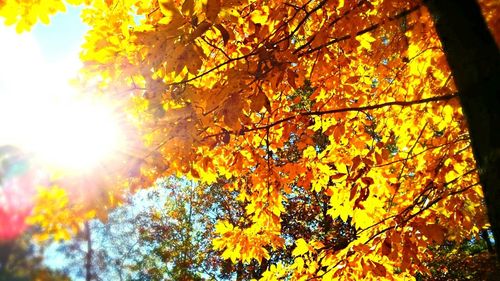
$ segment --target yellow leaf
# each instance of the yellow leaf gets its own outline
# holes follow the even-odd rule
[[[333,275],[334,271],[332,270],[330,270],[326,272],[327,273],[323,275],[321,280],[324,281],[328,281],[333,280]]]
[[[316,153],[317,153],[314,147],[312,146],[308,146],[303,152],[303,157],[306,158],[314,158],[316,157]]]
[[[297,269],[297,271],[301,272],[303,270],[304,266],[304,262],[303,258],[299,257],[296,257],[294,260],[294,262],[293,267]]]
[[[256,24],[264,24],[267,22],[268,18],[269,7],[265,6],[261,8],[263,9],[257,9],[252,12],[250,16],[253,23],[254,22]]]
[[[232,230],[233,230],[233,225],[230,223],[226,221],[220,221],[216,223],[215,228],[216,233],[218,233],[222,235]]]
[[[376,40],[370,33],[366,33],[362,35],[357,37],[356,40],[359,41],[360,44],[362,48],[369,50],[371,50],[371,47],[372,43]]]
[[[338,9],[340,9],[344,7],[345,1],[344,0],[340,0],[338,5],[337,8]]]
[[[302,238],[301,238],[296,241],[296,246],[294,250],[292,252],[292,256],[299,256],[304,254],[308,252],[310,247],[309,246],[306,241]]]
[[[233,251],[230,249],[226,249],[223,253],[221,257],[226,260],[226,259],[230,259],[233,254]]]

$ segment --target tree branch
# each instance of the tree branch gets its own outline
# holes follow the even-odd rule
[[[459,94],[455,93],[451,94],[418,100],[412,101],[397,101],[384,103],[375,105],[371,105],[358,107],[342,108],[322,111],[318,111],[302,112],[296,115],[285,118],[274,122],[264,126],[243,130],[243,132],[256,131],[254,130],[266,129],[270,128],[284,122],[292,120],[299,116],[319,116],[338,113],[351,112],[371,110],[379,109],[384,107],[391,106],[408,106],[431,102],[436,101],[440,101],[449,100],[458,96]]]
[[[302,53],[298,54],[298,57],[301,57],[305,55],[313,53],[322,49],[325,47],[344,41],[348,39],[362,35],[369,32],[373,31],[379,27],[386,22],[380,22],[375,24],[357,32],[353,35],[345,35],[331,40],[319,46],[310,49]],[[423,5],[418,5],[414,7],[404,11],[394,16],[388,18],[389,22],[390,21],[404,17],[421,8]],[[298,48],[294,53],[296,53],[299,49],[303,49],[304,45]]]

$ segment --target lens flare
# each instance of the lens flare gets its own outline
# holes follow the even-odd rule
[[[0,146],[0,241],[13,239],[26,229],[25,219],[31,212],[33,205],[33,199],[36,192],[35,186],[43,183],[44,179],[38,171],[32,167],[30,162],[26,155],[18,149],[12,146]]]

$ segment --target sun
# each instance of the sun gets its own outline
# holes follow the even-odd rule
[[[19,146],[24,150],[29,152],[36,161],[51,167],[73,171],[81,171],[93,168],[111,158],[120,148],[123,137],[118,116],[112,106],[95,100],[70,95],[66,98],[45,98],[28,104],[13,100],[9,102],[11,106],[6,116],[12,116],[7,125],[11,139],[11,144]]]
[[[12,30],[1,27],[0,32],[1,37],[6,39],[0,48],[0,60],[3,64],[0,68],[0,145],[13,145],[29,153],[37,161],[47,166],[77,172],[93,169],[112,158],[120,150],[125,138],[121,128],[122,121],[119,116],[117,108],[109,100],[105,100],[102,95],[97,95],[88,87],[84,90],[70,85],[69,80],[76,77],[82,64],[78,58],[78,48],[55,62],[46,60],[33,34],[18,35]]]
[[[119,122],[110,107],[103,104],[82,99],[75,99],[52,105],[45,105],[36,122],[37,126],[31,128],[33,136],[37,138],[27,142],[28,147],[37,159],[46,164],[73,170],[83,170],[91,168],[111,157],[118,150],[120,138]]]

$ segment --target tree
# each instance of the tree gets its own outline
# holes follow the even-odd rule
[[[215,264],[217,257],[213,253],[210,242],[213,237],[213,226],[216,221],[215,217],[214,200],[210,198],[214,193],[206,193],[207,189],[203,186],[198,186],[185,181],[172,179],[164,179],[159,181],[154,189],[147,192],[147,197],[150,202],[157,202],[152,207],[147,209],[141,222],[137,227],[139,234],[139,241],[138,246],[145,249],[145,254],[133,257],[134,263],[129,267],[137,274],[135,280],[204,280],[208,279],[214,280],[218,268]]]
[[[474,238],[470,239],[466,239],[462,242],[445,241],[444,243],[433,248],[435,255],[433,259],[426,261],[430,269],[431,275],[426,276],[421,274],[417,275],[417,280],[494,280],[498,274],[500,268],[495,256],[489,254],[486,250],[490,241],[490,237],[480,239]],[[482,232],[489,236],[487,232]]]
[[[500,133],[494,129],[500,121],[498,110],[500,103],[500,82],[497,78],[500,71],[500,52],[493,36],[488,29],[487,24],[482,16],[480,6],[474,1],[460,1],[451,5],[445,1],[429,1],[428,6],[437,19],[436,27],[443,44],[445,52],[458,88],[462,106],[467,117],[476,161],[481,170],[479,174],[485,195],[485,200],[488,207],[488,214],[496,240],[500,242],[500,215],[496,204],[500,199],[498,188],[500,184],[500,177],[498,172],[500,168],[500,161],[498,155],[499,149]],[[496,251],[500,254],[500,244],[496,242]]]
[[[60,272],[50,270],[47,266],[43,264],[43,259],[41,255],[41,250],[32,243],[30,233],[33,230],[29,230],[21,236],[14,240],[7,242],[0,242],[0,280],[5,281],[29,281],[33,280],[48,281],[65,281],[69,280],[68,276]]]
[[[85,222],[82,231],[65,239],[43,241],[39,243],[47,249],[45,255],[55,255],[63,258],[64,262],[57,264],[57,268],[63,270],[72,278],[78,278],[78,280],[131,280],[138,272],[131,269],[140,257],[151,254],[146,248],[139,236],[139,229],[149,221],[149,211],[144,203],[144,195],[146,191],[131,198],[126,205],[117,208],[110,212],[107,221],[91,220]]]
[[[84,231],[67,241],[58,242],[50,247],[57,247],[57,252],[65,257],[66,263],[60,266],[72,276],[92,280],[172,280],[212,280],[227,279],[234,275],[230,262],[225,262],[216,251],[212,250],[211,241],[214,235],[213,229],[218,217],[229,218],[222,205],[227,203],[228,193],[219,185],[203,186],[176,179],[162,179],[153,187],[130,196],[127,204],[117,208],[110,213],[106,223],[95,220],[86,223]]]
[[[354,1],[174,0],[148,1],[127,0],[123,1],[93,1],[81,16],[90,27],[81,55],[86,77],[99,83],[99,94],[106,95],[127,106],[125,112],[142,134],[145,148],[134,153],[129,162],[135,164],[122,170],[119,188],[109,189],[113,194],[150,185],[158,178],[180,174],[205,184],[219,183],[231,194],[225,198],[234,218],[220,218],[215,227],[214,249],[234,264],[238,277],[245,266],[259,265],[258,275],[264,280],[321,278],[325,279],[399,279],[429,270],[423,261],[434,253],[427,246],[477,233],[487,225],[480,180],[485,184],[486,203],[490,207],[495,178],[479,173],[472,153],[470,135],[458,98],[463,102],[469,121],[479,168],[494,171],[496,156],[496,122],[488,121],[485,128],[476,129],[483,115],[474,105],[486,103],[495,121],[497,103],[488,103],[499,88],[480,79],[468,83],[460,62],[475,63],[481,58],[454,51],[455,26],[468,37],[473,33],[457,14],[467,1],[447,9],[443,1]],[[39,1],[39,13],[30,13],[26,2],[13,0],[3,4],[0,14],[21,31],[55,9],[47,9],[60,1]],[[483,14],[494,34],[498,34],[498,2],[482,0]],[[468,98],[475,87],[484,87],[485,98],[479,104]],[[496,234],[495,211],[490,211],[493,230]],[[436,34],[433,18],[426,6],[438,17]],[[495,132],[482,139],[480,135],[490,128]],[[105,203],[87,209],[106,210]],[[489,40],[488,53],[498,52]],[[465,37],[463,42],[483,44]],[[439,36],[443,37],[444,51]]]

